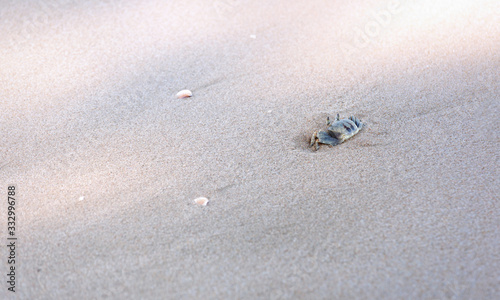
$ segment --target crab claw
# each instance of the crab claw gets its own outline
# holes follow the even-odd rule
[[[317,132],[314,132],[311,137],[310,144],[309,148],[310,147],[311,147],[315,145],[315,150],[318,150],[319,148],[318,141]]]

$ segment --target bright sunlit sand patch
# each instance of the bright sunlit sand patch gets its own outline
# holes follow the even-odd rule
[[[421,63],[426,61],[434,63],[444,63],[449,60],[456,61],[457,55],[471,57],[483,55],[483,51],[490,51],[498,41],[499,32],[495,14],[496,1],[484,1],[479,5],[474,1],[433,1],[410,3],[403,1],[387,1],[387,5],[372,9],[363,20],[351,28],[351,35],[339,44],[342,57],[351,63],[350,71],[354,74],[366,72],[362,69],[368,63],[373,66],[380,65],[394,66],[396,72],[400,63],[410,66],[414,63]],[[414,58],[413,62],[407,59]]]

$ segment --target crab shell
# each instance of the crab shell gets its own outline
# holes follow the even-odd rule
[[[352,116],[347,119],[340,120],[338,113],[336,119],[332,124],[329,118],[327,118],[327,123],[328,127],[326,131],[322,130],[318,132],[314,132],[311,138],[310,145],[315,147],[315,151],[319,149],[319,144],[325,144],[333,146],[339,145],[359,132],[363,128],[363,123],[356,117]]]
[[[356,134],[362,129],[363,125],[360,120],[353,116],[348,119],[336,120],[327,128],[327,133],[332,137],[336,138],[341,143],[345,141],[350,138]]]

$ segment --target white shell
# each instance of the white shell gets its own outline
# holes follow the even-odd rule
[[[195,203],[201,206],[206,206],[208,204],[209,200],[205,197],[199,197],[194,200]]]
[[[179,99],[190,97],[192,96],[192,92],[189,90],[182,90],[180,91],[176,94],[176,97]]]

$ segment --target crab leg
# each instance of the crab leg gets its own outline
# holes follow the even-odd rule
[[[314,132],[310,140],[310,146],[308,147],[311,147],[316,144],[316,148],[318,148],[317,140],[318,140],[317,136],[317,132]]]

